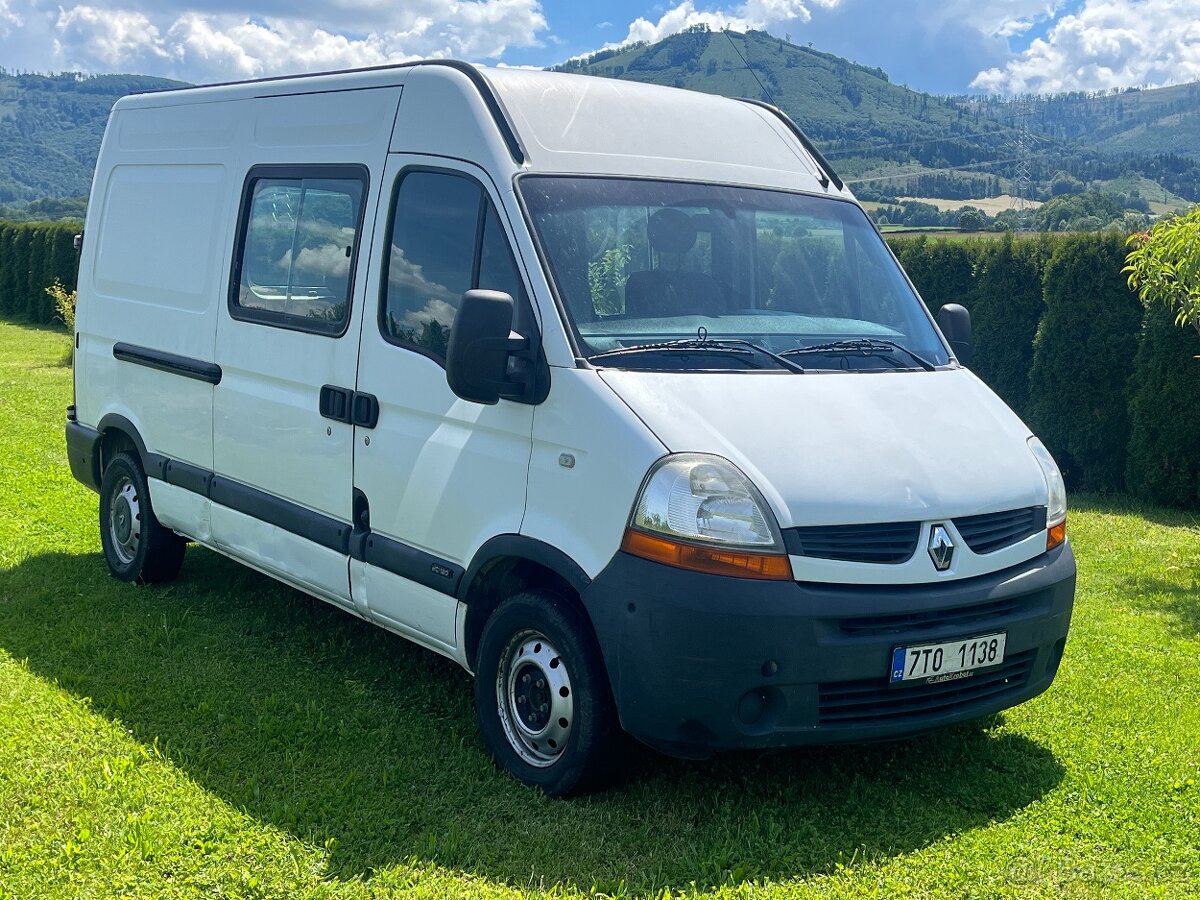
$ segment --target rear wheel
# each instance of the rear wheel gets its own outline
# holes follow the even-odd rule
[[[138,460],[127,453],[117,453],[107,466],[101,481],[100,498],[100,527],[103,552],[111,574],[119,580],[143,583],[157,583],[173,580],[180,571],[186,546],[186,540],[160,524],[153,513],[147,480]]]
[[[526,784],[537,787],[550,796],[566,796],[598,786],[613,770],[621,734],[607,677],[595,640],[581,611],[565,598],[549,593],[531,592],[518,594],[502,603],[487,622],[481,640],[475,686],[477,711],[484,740],[496,763]]]

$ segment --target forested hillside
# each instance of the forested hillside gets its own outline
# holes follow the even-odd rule
[[[176,85],[170,80],[134,75],[81,76],[73,73],[54,75],[12,75],[0,70],[0,203],[35,199],[82,196],[88,192],[103,130],[113,103],[124,94]]]

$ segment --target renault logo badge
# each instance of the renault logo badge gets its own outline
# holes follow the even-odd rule
[[[931,529],[928,545],[928,552],[936,570],[940,572],[945,571],[951,566],[955,549],[955,545],[946,527],[942,524],[934,524]]]

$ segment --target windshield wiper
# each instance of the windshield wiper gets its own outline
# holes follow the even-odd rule
[[[705,333],[697,337],[665,342],[644,344],[620,348],[586,357],[590,362],[630,355],[678,351],[717,353],[728,355],[742,355],[749,356],[755,353],[766,356],[782,367],[796,373],[801,374],[805,371],[802,366],[756,343],[742,339],[709,339]]]
[[[906,354],[922,368],[927,371],[935,371],[936,367],[923,357],[906,347],[891,340],[876,338],[863,338],[861,339],[848,339],[790,349],[782,352],[779,356],[786,357],[810,354],[844,354],[859,353],[863,355],[870,355],[880,353],[890,353],[898,350]]]

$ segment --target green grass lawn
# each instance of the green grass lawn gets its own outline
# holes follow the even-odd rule
[[[625,780],[606,794],[551,802],[491,768],[476,732],[468,676],[446,661],[200,548],[190,548],[180,580],[168,587],[137,588],[110,580],[99,551],[96,496],[73,482],[64,462],[62,426],[71,386],[62,333],[0,324],[0,897],[427,897],[716,895],[742,897],[1200,897],[1200,529],[1194,516],[1077,497],[1069,522],[1081,569],[1075,619],[1060,677],[1047,695],[982,723],[890,745],[734,755],[699,764],[635,752]]]

